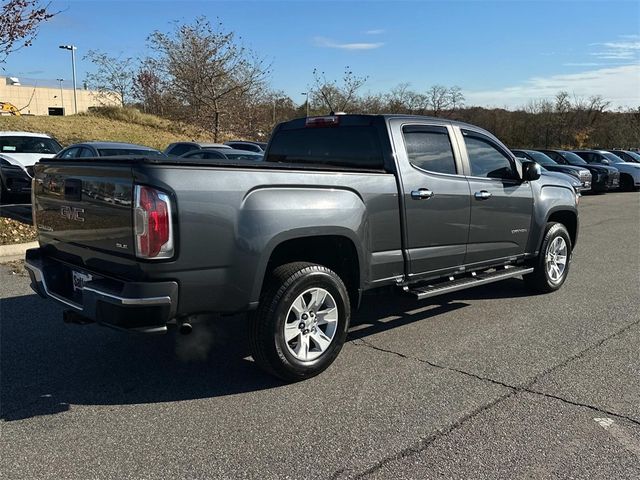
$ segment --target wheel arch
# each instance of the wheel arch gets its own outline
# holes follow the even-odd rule
[[[273,239],[265,250],[256,273],[252,296],[255,300],[259,298],[271,271],[282,264],[301,261],[322,265],[336,272],[340,276],[348,290],[352,306],[357,307],[360,297],[362,284],[365,279],[363,253],[358,239],[352,231],[341,228],[331,229],[323,228],[323,235],[307,231],[292,233],[284,233]]]
[[[555,222],[563,224],[567,230],[571,240],[571,248],[574,249],[578,238],[578,228],[579,228],[577,212],[565,209],[560,209],[550,212],[545,223]]]

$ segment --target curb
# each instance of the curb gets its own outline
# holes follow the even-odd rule
[[[5,245],[0,245],[0,262],[15,260],[15,259],[24,258],[25,253],[27,249],[33,248],[37,248],[40,244],[36,241],[32,242],[19,244]]]

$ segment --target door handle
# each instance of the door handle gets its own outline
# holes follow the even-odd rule
[[[434,196],[434,192],[426,188],[420,188],[420,189],[412,191],[411,192],[411,198],[417,200],[428,199]]]
[[[489,192],[484,190],[477,192],[475,192],[474,197],[479,200],[484,200],[488,199],[493,195]]]

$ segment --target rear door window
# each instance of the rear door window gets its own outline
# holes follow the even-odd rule
[[[430,126],[408,125],[403,128],[403,135],[408,158],[411,164],[421,169],[432,172],[447,174],[457,174],[454,155],[448,132],[446,127],[438,126]]]

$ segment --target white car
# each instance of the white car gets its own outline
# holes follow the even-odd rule
[[[2,131],[0,135],[0,198],[3,202],[14,196],[31,194],[31,180],[33,176],[33,167],[40,159],[54,157],[63,147],[53,138],[46,134],[26,132]]]

